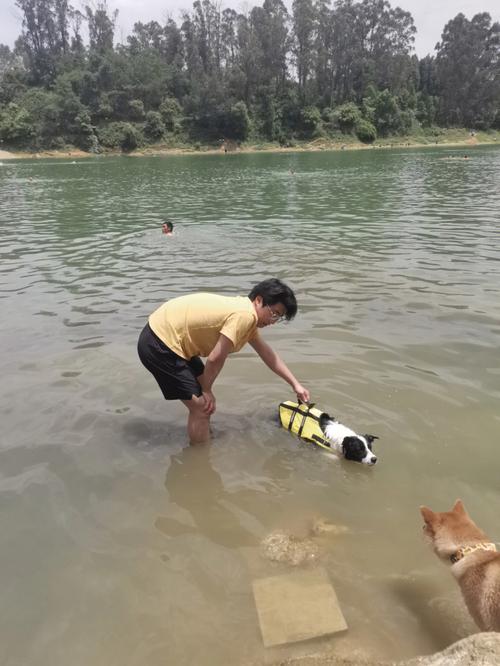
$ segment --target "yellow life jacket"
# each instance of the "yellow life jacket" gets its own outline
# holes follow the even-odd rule
[[[279,414],[282,427],[297,435],[301,439],[331,450],[331,446],[329,442],[326,438],[320,426],[320,418],[323,412],[312,405],[290,401],[286,401],[279,404]]]

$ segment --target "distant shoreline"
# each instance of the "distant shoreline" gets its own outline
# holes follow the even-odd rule
[[[225,151],[223,147],[204,146],[198,147],[193,146],[171,147],[161,144],[153,145],[138,149],[129,153],[124,153],[120,151],[108,151],[97,154],[101,157],[123,155],[130,157],[192,155],[201,155],[263,153],[293,153],[316,152],[413,148],[459,148],[470,149],[479,145],[500,145],[500,132],[494,132],[483,136],[479,133],[473,136],[432,140],[427,137],[419,141],[413,137],[392,137],[369,144],[365,144],[347,139],[343,142],[324,139],[318,139],[314,141],[299,143],[293,146],[283,147],[270,143],[245,144]],[[0,150],[0,160],[25,159],[72,158],[96,157],[96,153],[90,153],[74,148],[69,148],[65,150],[49,150],[37,152],[27,151],[10,151]]]

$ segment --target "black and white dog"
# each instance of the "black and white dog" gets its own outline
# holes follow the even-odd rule
[[[334,451],[348,460],[354,461],[370,465],[373,465],[378,461],[372,450],[372,442],[379,437],[369,434],[359,435],[349,428],[332,418],[328,414],[323,413],[320,418],[320,427],[329,443]]]
[[[279,417],[282,427],[293,433],[303,440],[317,445],[328,451],[332,451],[347,460],[358,462],[369,465],[373,465],[378,461],[372,450],[372,442],[379,437],[369,434],[359,435],[326,413],[318,409],[312,404],[308,404],[286,401],[279,404]]]

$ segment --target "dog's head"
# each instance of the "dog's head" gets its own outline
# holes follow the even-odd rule
[[[355,435],[345,437],[342,442],[342,448],[344,457],[348,460],[359,462],[364,464],[373,465],[377,462],[377,458],[372,451],[372,442],[379,437],[372,435],[366,434],[364,435]]]
[[[424,506],[419,507],[424,522],[423,531],[425,539],[440,558],[446,560],[463,545],[487,540],[485,533],[477,527],[468,514],[461,500],[457,500],[451,510],[447,512],[435,512]]]

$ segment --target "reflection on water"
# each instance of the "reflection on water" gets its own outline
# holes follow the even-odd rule
[[[187,447],[180,453],[170,457],[165,483],[168,494],[170,511],[180,507],[186,512],[189,519],[188,523],[166,516],[159,517],[156,521],[156,527],[168,537],[190,534],[202,535],[211,542],[227,548],[236,548],[240,546],[254,546],[259,544],[258,537],[245,528],[238,517],[224,502],[227,494],[221,476],[210,464],[210,447]],[[245,489],[238,491],[239,500],[232,494],[231,499],[240,506],[246,496],[257,493]],[[255,504],[256,498],[251,497],[250,502]]]
[[[294,530],[311,515],[350,527],[348,535],[329,544],[325,563],[350,628],[347,635],[318,642],[317,647],[334,647],[337,654],[371,654],[390,659],[432,651],[471,631],[452,580],[420,540],[419,504],[445,509],[461,496],[475,519],[494,539],[499,500],[496,466],[499,419],[500,252],[498,245],[500,150],[478,147],[463,161],[461,152],[440,149],[273,155],[232,155],[142,159],[122,158],[5,162],[0,167],[0,300],[2,307],[2,439],[0,447],[1,540],[0,565],[2,663],[65,664],[71,649],[72,665],[232,663],[265,659],[251,591],[254,578],[289,572],[286,566],[261,559],[259,542],[274,529]],[[183,405],[165,405],[155,384],[136,359],[135,342],[149,312],[168,297],[199,289],[245,294],[257,280],[274,274],[293,285],[299,298],[299,317],[264,333],[324,408],[358,431],[378,434],[376,470],[330,459],[277,428],[275,406],[291,394],[248,350],[231,358],[218,381],[214,445],[200,449],[186,448]],[[161,235],[161,218],[167,216],[175,221],[175,237]],[[282,658],[300,655],[307,647],[297,645],[275,651]]]

